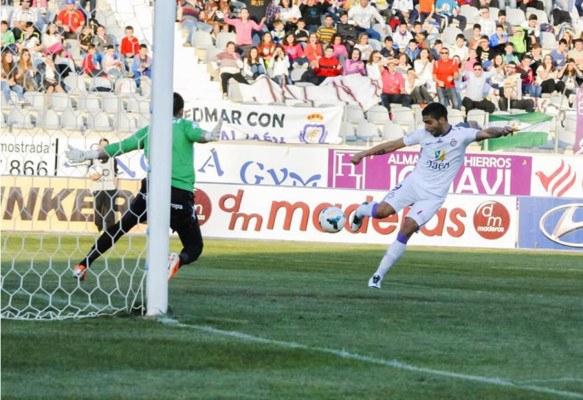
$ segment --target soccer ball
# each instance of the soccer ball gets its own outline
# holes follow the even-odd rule
[[[346,221],[346,217],[344,213],[340,208],[336,207],[327,207],[322,210],[319,215],[319,223],[321,228],[325,231],[329,233],[336,233],[340,231],[344,228]]]

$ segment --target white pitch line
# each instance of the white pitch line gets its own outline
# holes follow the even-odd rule
[[[317,352],[335,355],[345,359],[349,359],[411,371],[451,378],[459,379],[493,385],[551,394],[570,398],[583,399],[583,393],[556,390],[551,388],[532,385],[525,385],[516,383],[506,379],[498,378],[492,378],[480,376],[464,374],[416,366],[395,360],[389,360],[381,359],[342,350],[320,347],[313,347],[299,343],[274,340],[247,334],[236,331],[229,331],[217,329],[209,326],[186,324],[170,318],[160,318],[159,321],[167,325],[182,328],[193,329],[223,336],[233,337],[245,341],[274,345],[290,349],[299,349],[311,352]]]

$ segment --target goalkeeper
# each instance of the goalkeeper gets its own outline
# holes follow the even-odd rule
[[[194,262],[203,251],[203,241],[198,220],[194,212],[194,195],[193,191],[195,180],[192,143],[205,143],[219,139],[222,120],[210,131],[202,130],[196,122],[183,119],[184,101],[179,93],[174,93],[173,103],[172,154],[170,225],[171,229],[176,231],[184,247],[179,255],[172,253],[169,258],[168,281],[172,278],[181,266]],[[136,225],[147,221],[147,178],[142,180],[139,192],[119,222],[111,226],[103,232],[84,259],[72,269],[74,277],[84,281],[88,269],[95,260],[109,249],[121,237]],[[85,151],[69,147],[65,154],[70,161],[76,163],[97,158],[104,159],[139,149],[144,149],[145,155],[149,156],[149,127],[145,127],[121,142],[109,144],[102,149]]]

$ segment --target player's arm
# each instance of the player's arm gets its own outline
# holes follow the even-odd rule
[[[493,138],[498,138],[502,136],[506,136],[514,133],[516,129],[510,126],[506,126],[504,127],[492,127],[478,131],[476,135],[476,141],[480,141]]]
[[[403,139],[399,139],[383,143],[382,143],[367,150],[354,154],[351,161],[354,165],[358,165],[363,158],[371,156],[380,155],[386,154],[402,148],[406,146]]]
[[[117,143],[112,143],[99,150],[85,150],[77,149],[69,145],[67,150],[64,152],[69,161],[73,163],[80,163],[88,160],[97,159],[106,160],[106,159],[138,149],[143,149],[147,134],[149,130],[149,126],[139,130],[133,135]]]

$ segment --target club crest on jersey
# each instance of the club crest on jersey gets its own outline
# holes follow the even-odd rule
[[[453,148],[454,147],[457,145],[457,141],[455,139],[451,139],[450,144]]]
[[[443,150],[436,150],[435,153],[435,159],[440,161],[444,161],[444,160],[446,156],[446,152]]]

